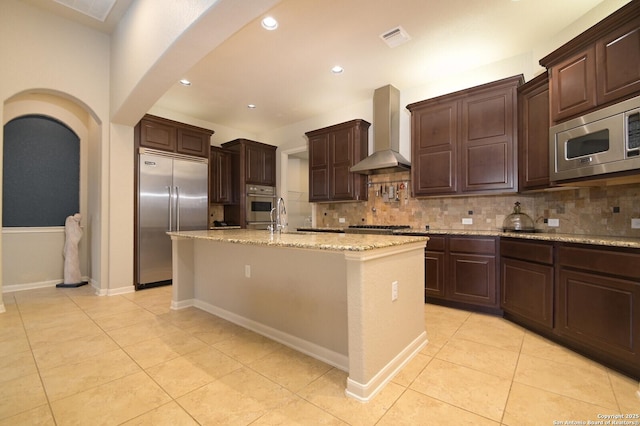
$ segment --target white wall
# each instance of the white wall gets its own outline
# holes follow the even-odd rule
[[[63,265],[62,248],[64,244],[64,226],[46,228],[12,228],[2,229],[3,240],[2,264],[7,265],[3,270],[2,282],[6,291],[27,286],[36,286],[63,282]],[[89,211],[88,186],[89,155],[91,142],[88,129],[91,118],[87,112],[78,105],[56,95],[40,93],[16,95],[5,103],[3,122],[5,124],[15,118],[29,114],[37,114],[53,117],[67,125],[80,139],[80,213],[82,217],[81,225],[84,231],[88,230],[87,220],[95,210],[93,203]],[[79,244],[80,270],[84,279],[88,278],[88,251],[91,241],[86,234]]]
[[[69,125],[81,138],[81,154],[84,162],[80,185],[85,194],[81,194],[81,210],[85,235],[91,234],[90,239],[83,238],[81,250],[83,254],[82,274],[89,274],[88,257],[96,242],[93,228],[100,228],[105,225],[101,218],[107,217],[98,210],[103,206],[95,203],[96,198],[102,196],[101,187],[89,187],[89,181],[96,180],[94,169],[101,171],[95,153],[104,140],[108,140],[108,130],[101,123],[108,121],[109,77],[109,39],[106,35],[54,16],[20,1],[4,0],[0,4],[0,49],[3,65],[0,69],[0,115],[3,125],[9,120],[23,113],[42,112],[57,118]],[[21,270],[37,270],[39,263],[27,258],[17,262],[5,258],[4,252],[24,247],[23,243],[33,244],[33,234],[19,243],[15,238],[2,242],[2,276],[18,277]],[[51,244],[52,234],[40,235],[43,245]],[[41,270],[36,280],[49,278],[49,271]],[[93,275],[93,280],[100,285],[101,277]],[[3,143],[3,135],[0,131],[0,149]],[[96,265],[96,270],[101,271],[100,265]],[[86,227],[90,221],[91,229]]]
[[[309,163],[308,159],[297,158],[290,154],[288,161],[288,174],[287,179],[288,185],[286,197],[287,218],[289,229],[295,230],[298,227],[308,226],[312,223],[306,223],[307,218],[311,219],[312,213],[312,209],[311,205],[308,201],[309,192],[308,181],[308,173]]]

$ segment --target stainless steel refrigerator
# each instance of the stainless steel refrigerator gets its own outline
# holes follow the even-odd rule
[[[171,283],[172,275],[172,249],[171,240],[166,231],[206,230],[208,222],[208,159],[186,156],[145,149],[140,149],[139,156],[137,230],[137,289]]]

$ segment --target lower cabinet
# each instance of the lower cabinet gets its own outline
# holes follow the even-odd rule
[[[497,255],[498,251],[497,238],[493,237],[451,236],[430,236],[425,253],[425,301],[473,310],[500,313],[498,293],[498,282]]]
[[[501,261],[501,306],[505,314],[511,314],[523,320],[531,322],[534,327],[542,327],[549,330],[553,329],[553,281],[554,277],[553,256],[553,244],[545,242],[518,241],[502,238],[500,243]]]
[[[572,346],[591,354],[604,362],[640,378],[640,266],[640,253],[631,250],[574,245],[558,245],[558,259],[556,309],[556,324],[555,331]]]
[[[436,236],[431,236],[427,244],[425,251],[425,303],[432,297],[439,298],[445,298],[445,280],[446,260],[445,255],[446,237]]]
[[[615,369],[619,370],[635,378],[640,378],[640,267],[640,254],[639,250],[590,245],[533,241],[524,239],[502,238],[500,242],[501,261],[501,306],[505,317]]]
[[[451,237],[449,241],[449,264],[450,278],[446,296],[451,300],[489,308],[499,308],[498,291],[498,276],[496,255],[497,251],[497,239],[493,237]]]

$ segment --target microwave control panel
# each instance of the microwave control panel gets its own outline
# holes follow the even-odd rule
[[[627,118],[627,144],[628,156],[636,156],[640,155],[640,112],[635,112],[628,115]]]

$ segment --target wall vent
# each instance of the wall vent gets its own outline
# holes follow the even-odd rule
[[[380,37],[389,47],[393,48],[405,43],[411,39],[411,36],[400,26],[399,26],[392,29],[381,34]]]

